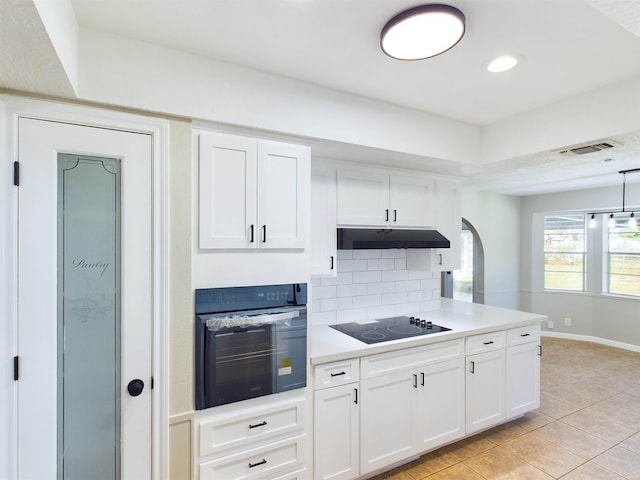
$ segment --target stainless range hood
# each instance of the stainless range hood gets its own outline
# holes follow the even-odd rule
[[[337,249],[342,250],[365,249],[395,249],[418,248],[450,248],[450,241],[436,230],[365,229],[343,228],[338,228],[337,233]]]

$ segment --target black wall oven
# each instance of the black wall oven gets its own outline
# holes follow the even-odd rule
[[[196,406],[198,410],[279,392],[306,387],[307,353],[307,284],[284,284],[263,286],[198,289],[195,296],[196,348],[195,378]]]

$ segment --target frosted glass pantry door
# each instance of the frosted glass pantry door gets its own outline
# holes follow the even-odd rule
[[[18,479],[111,480],[150,480],[152,453],[152,305],[153,301],[151,135],[20,117],[18,141],[21,178],[18,194],[18,351],[20,358],[17,427]]]

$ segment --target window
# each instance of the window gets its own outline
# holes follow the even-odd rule
[[[628,215],[614,215],[614,225],[608,226],[608,292],[614,294],[640,296],[640,232],[637,227],[633,228],[628,226]]]
[[[585,215],[555,215],[553,216],[545,216],[544,229],[544,288],[548,290],[585,291],[585,253],[586,249],[585,234]]]

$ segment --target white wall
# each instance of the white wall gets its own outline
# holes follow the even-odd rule
[[[86,100],[259,129],[328,140],[463,162],[471,162],[479,148],[480,127],[434,115],[404,108],[229,64],[149,44],[95,31],[80,29],[80,80],[79,97]]]
[[[554,321],[554,332],[597,337],[614,342],[640,346],[639,299],[617,297],[603,293],[603,272],[602,237],[604,233],[602,222],[594,229],[587,229],[587,285],[586,292],[573,293],[559,292],[544,292],[543,273],[544,262],[543,247],[544,215],[554,213],[586,213],[596,210],[621,209],[621,187],[608,187],[526,197],[522,199],[520,239],[522,251],[522,267],[520,276],[522,309],[544,314]],[[640,184],[627,183],[627,207],[640,208]],[[564,326],[564,317],[570,317],[573,323],[570,327]],[[549,330],[544,324],[542,329]]]
[[[518,197],[481,192],[463,188],[461,205],[462,217],[472,224],[478,233],[484,249],[484,291],[479,293],[483,295],[485,304],[509,308],[519,308],[519,285],[520,251],[519,241],[520,227],[520,201]]]
[[[440,273],[406,270],[406,249],[373,249],[369,250],[338,250],[337,275],[333,277],[312,277],[312,321],[313,325],[334,324],[412,314],[433,310],[439,307],[440,289]]]

